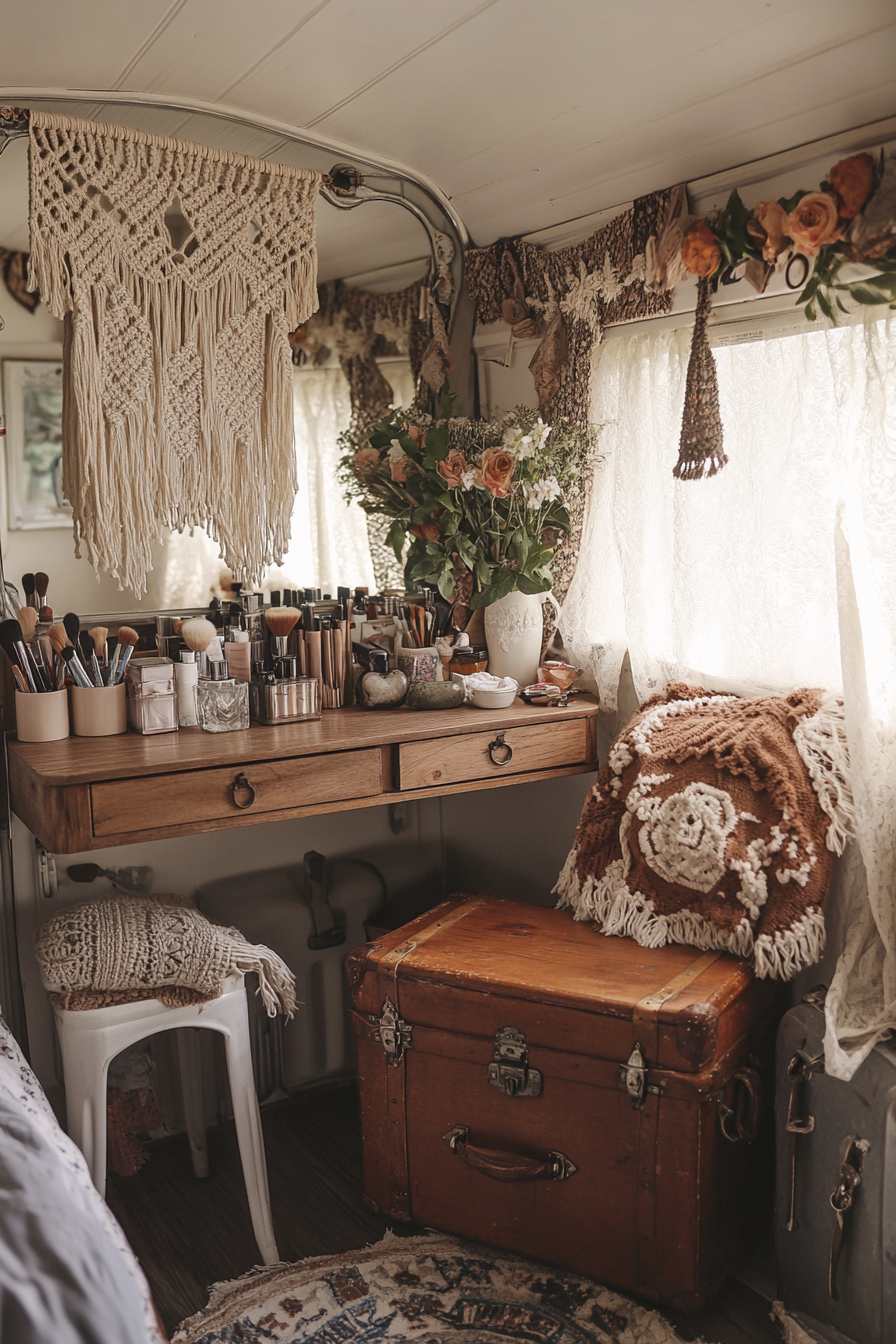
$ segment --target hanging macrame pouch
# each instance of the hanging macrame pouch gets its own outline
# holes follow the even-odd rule
[[[219,544],[225,561],[245,582],[260,583],[266,565],[281,559],[288,543],[297,480],[293,436],[291,354],[287,335],[317,308],[314,208],[321,175],[131,130],[32,112],[30,124],[30,288],[38,290],[53,315],[65,319],[63,485],[73,509],[76,550],[82,542],[95,569],[109,572],[140,596],[145,590],[154,542],[167,531],[202,525]]]

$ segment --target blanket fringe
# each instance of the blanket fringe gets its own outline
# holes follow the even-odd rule
[[[793,741],[808,772],[820,805],[831,822],[826,838],[827,848],[837,855],[842,854],[847,842],[854,832],[855,811],[851,785],[849,755],[842,701],[835,694],[829,693],[823,697],[815,714],[802,720],[793,731]]]
[[[288,1021],[294,1017],[296,1007],[295,978],[286,963],[274,952],[263,946],[242,942],[233,946],[232,968],[243,973],[256,973],[259,983],[258,993],[262,999],[267,1015],[273,1018],[281,1011]]]
[[[755,940],[754,967],[757,978],[772,978],[790,980],[801,970],[818,962],[823,954],[825,946],[825,926],[822,910],[812,906],[801,918],[785,929],[776,931],[774,935],[762,934]]]

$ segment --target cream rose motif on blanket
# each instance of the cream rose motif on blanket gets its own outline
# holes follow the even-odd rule
[[[646,798],[637,805],[636,814],[643,824],[638,834],[638,842],[646,861],[652,869],[667,880],[707,892],[723,877],[726,868],[725,851],[727,837],[736,825],[738,814],[728,794],[705,783],[695,782],[664,799]]]
[[[819,959],[824,946],[824,909],[834,853],[841,853],[851,828],[853,810],[842,703],[833,695],[809,689],[755,700],[709,694],[700,688],[676,684],[647,702],[610,749],[607,763],[585,804],[575,843],[555,889],[579,919],[597,920],[603,934],[629,936],[648,948],[676,942],[752,958],[757,975],[787,978]]]

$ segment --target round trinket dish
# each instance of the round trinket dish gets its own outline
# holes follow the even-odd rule
[[[473,704],[480,708],[491,709],[510,707],[515,699],[519,689],[518,684],[514,681],[511,687],[490,688],[473,684],[471,690]]]

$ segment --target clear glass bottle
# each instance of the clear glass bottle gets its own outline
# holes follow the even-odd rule
[[[229,677],[227,663],[221,659],[208,661],[206,676],[199,680],[197,688],[197,709],[199,725],[202,729],[212,732],[223,732],[249,728],[249,683]]]

